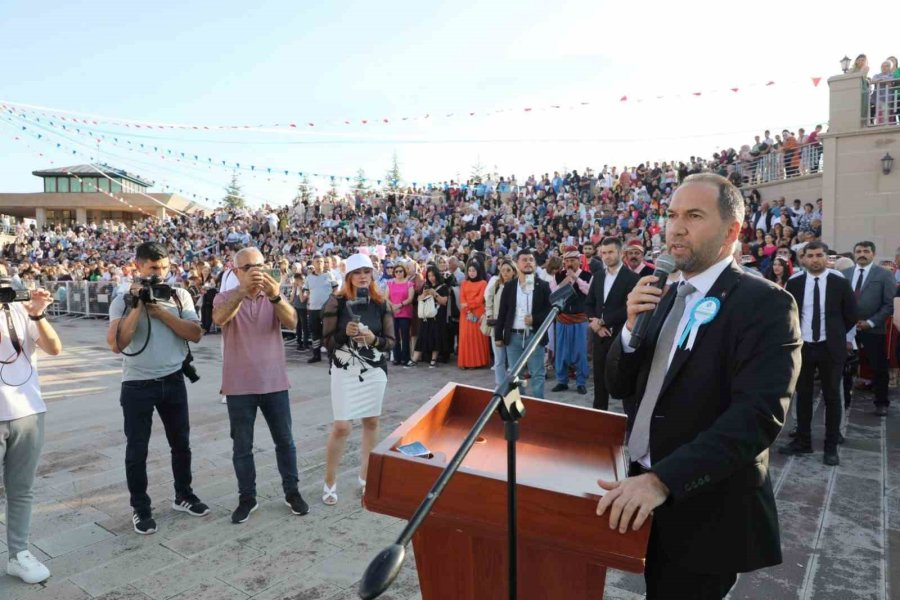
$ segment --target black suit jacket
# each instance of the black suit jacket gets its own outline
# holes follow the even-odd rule
[[[626,300],[628,295],[641,277],[622,264],[605,302],[603,296],[606,274],[605,268],[596,271],[590,285],[586,302],[586,313],[588,318],[601,318],[614,336],[627,320]]]
[[[516,314],[518,277],[504,285],[501,295],[500,305],[494,330],[494,339],[508,345],[510,341]],[[533,319],[532,331],[537,330],[546,318],[551,310],[550,299],[551,292],[549,284],[536,276],[535,281],[535,287],[532,297],[532,305],[531,312]],[[548,339],[546,335],[541,341],[541,345],[546,345]]]
[[[835,361],[842,364],[846,359],[847,354],[846,345],[846,334],[855,324],[857,320],[857,305],[855,297],[849,283],[845,278],[830,272],[826,280],[825,303],[825,310],[822,316],[825,327],[825,342],[830,354]],[[802,323],[806,284],[809,274],[805,273],[789,280],[784,288],[794,297],[798,309],[800,318]]]
[[[719,573],[746,572],[782,562],[776,505],[768,470],[768,449],[782,428],[800,370],[801,340],[797,309],[793,297],[767,280],[746,275],[733,262],[718,278],[707,295],[722,302],[716,318],[700,328],[692,350],[677,349],[669,367],[653,415],[650,432],[651,469],[671,491],[666,503],[655,510],[653,525],[666,558],[692,572]],[[674,302],[674,288],[670,288],[651,321],[645,343],[633,353],[624,353],[620,334],[613,342],[605,365],[610,396],[623,398],[630,432],[646,386],[656,343],[663,320]]]

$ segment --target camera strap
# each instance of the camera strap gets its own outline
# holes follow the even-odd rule
[[[0,364],[12,364],[22,355],[22,346],[17,333],[9,304],[3,304],[3,311],[5,315],[10,341],[16,352],[15,358],[9,361],[0,360]]]

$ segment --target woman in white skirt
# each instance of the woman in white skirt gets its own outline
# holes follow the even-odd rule
[[[356,254],[346,260],[346,275],[339,293],[329,298],[323,308],[323,340],[329,354],[331,385],[331,396],[334,418],[333,428],[328,440],[323,502],[329,506],[337,503],[336,471],[341,461],[347,438],[352,430],[351,420],[361,419],[363,427],[360,454],[361,461],[358,481],[361,488],[365,487],[369,455],[377,441],[382,404],[387,382],[387,363],[395,341],[393,319],[389,306],[374,280],[372,263],[368,255]]]

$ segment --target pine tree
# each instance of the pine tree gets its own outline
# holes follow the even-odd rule
[[[391,190],[395,190],[399,189],[402,179],[398,158],[395,151],[392,158],[392,165],[385,175],[386,182],[385,187]]]
[[[367,178],[365,177],[365,173],[364,169],[360,168],[357,173],[355,180],[354,191],[361,193],[367,192],[368,187]]]
[[[304,175],[298,188],[297,202],[305,202],[308,206],[313,200],[313,195],[309,177]]]
[[[473,183],[482,183],[484,175],[485,167],[481,162],[479,157],[476,163],[471,167],[470,178]]]
[[[242,189],[240,185],[237,170],[233,171],[231,182],[226,189],[226,195],[222,202],[227,208],[242,208],[246,206],[245,200],[242,194]]]

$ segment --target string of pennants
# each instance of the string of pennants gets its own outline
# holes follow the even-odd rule
[[[238,170],[271,177],[290,176],[321,178],[336,182],[348,182],[360,180],[359,175],[329,174],[305,171],[297,171],[276,167],[259,166],[206,157],[187,151],[163,147],[157,144],[134,141],[123,137],[94,132],[90,129],[59,122],[47,117],[42,118],[28,111],[17,111],[7,107],[6,112],[22,122],[29,123],[38,129],[55,128],[59,136],[65,137],[64,131],[69,135],[77,135],[90,139],[91,143],[108,143],[120,148],[163,160],[168,160],[180,163],[191,163],[198,168],[218,167],[229,171]],[[363,177],[363,181],[368,184],[375,184],[380,187],[384,183],[390,183],[396,186],[402,182],[388,182],[382,179]],[[443,186],[443,182],[431,182],[422,184],[427,190]],[[419,182],[411,182],[414,188],[419,188]]]
[[[388,125],[409,122],[494,116],[504,114],[547,112],[578,109],[600,104],[606,100],[588,100],[572,103],[560,103],[485,110],[458,110],[446,112],[428,112],[423,114],[393,117],[351,118],[298,120],[283,123],[263,124],[219,124],[215,125],[171,123],[101,116],[54,108],[0,100],[0,108],[14,107],[23,110],[36,110],[46,118],[56,118],[63,122],[86,125],[104,124],[128,129],[141,130],[146,129],[211,131],[216,130],[280,130],[288,131],[309,130],[324,126],[337,126],[343,128],[350,126]],[[645,97],[635,97],[623,94],[617,98],[619,102],[643,102],[706,96],[723,93],[735,94],[747,89],[762,87],[769,88],[776,85],[776,81],[769,80],[731,88],[701,90],[690,92],[661,94]],[[823,78],[819,76],[808,77],[814,88],[818,87]]]
[[[53,139],[48,135],[39,132],[40,130],[16,123],[7,117],[3,117],[0,121],[17,130],[27,133],[37,140],[48,143],[57,150],[67,155],[74,155],[86,159],[92,163],[97,157],[67,144]],[[207,205],[221,204],[222,200],[203,196],[175,186],[161,177],[159,182],[164,189],[172,190],[198,201],[205,201]],[[221,182],[212,182],[198,177],[192,174],[176,173],[182,176],[201,181],[213,186],[219,186]],[[420,192],[405,192],[398,190],[393,190],[388,193],[397,196],[411,196],[420,195]],[[132,205],[123,199],[114,196],[103,190],[97,190],[133,208],[140,210],[140,208]],[[271,204],[271,199],[248,194],[248,198],[254,199],[266,204]],[[63,140],[67,140],[80,145],[84,144],[71,139],[60,133],[55,133]],[[146,194],[141,194],[161,205],[166,206],[155,198]],[[307,185],[301,183],[299,187],[317,187],[311,184]],[[166,208],[180,214],[184,214],[168,206]],[[336,181],[336,176],[330,176],[332,181]],[[40,157],[45,155],[41,152],[37,152]],[[282,179],[282,183],[291,183],[286,180]],[[315,177],[329,177],[316,174]],[[20,136],[14,138],[21,141]],[[51,159],[50,164],[56,164]],[[67,172],[67,174],[75,176],[74,174]]]

